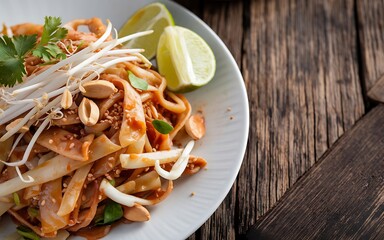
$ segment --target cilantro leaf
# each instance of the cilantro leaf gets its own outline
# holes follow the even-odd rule
[[[33,50],[32,53],[34,56],[41,58],[45,61],[49,61],[50,57],[50,55],[46,48],[43,46],[37,46],[36,49]]]
[[[37,46],[36,49],[33,50],[33,55],[42,58],[45,62],[49,62],[52,59],[65,59],[66,57],[66,56],[57,45],[53,44],[49,44],[45,46]]]
[[[12,39],[5,35],[0,38],[1,39],[0,44],[0,57],[3,58],[12,58],[16,56],[18,56],[15,46],[12,40]]]
[[[130,82],[133,87],[137,89],[143,90],[147,90],[148,88],[148,83],[144,80],[140,78],[135,76],[131,71],[128,71],[129,77]]]
[[[45,62],[49,62],[52,59],[63,59],[67,56],[62,52],[62,50],[55,44],[62,39],[67,35],[68,31],[66,28],[60,27],[61,23],[61,18],[48,16],[45,18],[45,22],[42,35],[40,42],[37,47],[33,50],[32,55],[42,58]]]
[[[62,39],[67,35],[68,31],[66,28],[60,27],[61,23],[61,18],[59,17],[46,16],[45,18],[45,22],[41,39],[40,45],[44,45],[49,43],[56,42]]]
[[[23,60],[16,58],[10,58],[5,61],[4,60],[0,60],[0,83],[5,86],[14,86],[16,82],[22,82],[22,78],[24,74],[26,74],[25,68],[24,67]]]
[[[66,57],[66,56],[58,46],[54,44],[48,44],[46,47],[48,52],[50,53],[53,58],[58,58],[65,59]]]
[[[169,124],[166,122],[162,120],[161,120],[156,119],[152,121],[152,124],[157,131],[162,134],[167,134],[171,132],[174,128]]]
[[[59,41],[67,36],[68,30],[60,26],[62,20],[58,17],[45,17],[45,22],[40,43],[36,45],[37,39],[37,35],[22,35],[11,38],[5,35],[0,37],[0,85],[7,86],[13,86],[17,82],[22,82],[23,75],[26,75],[26,70],[24,64],[25,62],[24,57],[32,50],[32,55],[42,58],[46,63],[52,59],[64,59],[66,56],[56,44]]]
[[[24,65],[24,59],[22,55],[19,55],[14,43],[10,37],[4,35],[0,39],[0,83],[5,86],[13,86],[16,82],[22,82],[22,77],[26,73]],[[25,51],[25,48],[20,46],[22,46],[21,42],[24,42],[20,40],[17,41],[18,50],[22,53]]]
[[[21,35],[13,37],[13,42],[15,46],[15,49],[19,57],[22,57],[30,51],[35,46],[37,39],[37,35]]]

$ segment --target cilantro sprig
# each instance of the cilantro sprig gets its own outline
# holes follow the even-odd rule
[[[10,38],[4,35],[4,36],[0,38],[0,84],[7,86],[13,86],[16,82],[22,82],[22,78],[26,73],[24,62],[24,56],[35,46],[37,37],[36,35],[22,36],[17,36]]]
[[[67,35],[68,31],[66,28],[60,27],[61,23],[61,18],[56,17],[47,16],[49,17],[45,17],[45,22],[41,39],[39,43],[36,47],[32,52],[33,55],[42,58],[46,63],[52,59],[63,59],[67,56],[62,52],[62,50],[55,44],[62,39]]]
[[[7,86],[15,86],[16,82],[21,83],[24,75],[26,75],[25,62],[25,58],[31,51],[34,56],[42,58],[46,62],[56,59],[64,59],[66,56],[56,44],[57,42],[66,37],[68,32],[66,28],[60,27],[61,23],[61,19],[58,17],[46,17],[40,42],[37,44],[37,35],[23,35],[15,36],[11,38],[5,35],[0,38],[0,85]]]

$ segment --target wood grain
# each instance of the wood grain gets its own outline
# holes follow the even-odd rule
[[[378,78],[367,93],[367,96],[371,99],[378,102],[384,103],[384,75],[382,75],[379,79]]]
[[[373,110],[359,122],[352,130],[345,134],[329,152],[320,160],[318,165],[313,168],[309,174],[296,184],[276,207],[262,220],[256,226],[249,234],[249,239],[384,239],[384,126],[384,105],[380,105]]]
[[[199,15],[222,39],[234,56],[242,72],[247,89],[250,106],[250,132],[247,152],[237,180],[230,193],[216,212],[190,239],[233,239],[241,237],[257,219],[271,209],[287,190],[291,186],[308,170],[345,131],[351,128],[364,112],[364,107],[358,70],[357,37],[355,7],[353,0],[323,0],[309,1],[302,0],[282,1],[274,0],[218,2],[203,1]]]
[[[224,42],[234,57],[240,68],[241,66],[242,43],[243,37],[243,5],[242,1],[234,1],[218,2],[212,1],[205,1],[204,4],[202,19],[213,29]],[[200,229],[199,234],[199,239],[235,239],[238,232],[236,227],[237,225],[236,207],[238,202],[236,185],[234,185],[223,202],[216,211]]]
[[[223,41],[231,52],[235,59],[239,67],[241,67],[243,35],[243,1],[195,1],[178,0],[177,2],[191,10],[206,22],[218,35]],[[236,221],[237,217],[236,215],[237,193],[236,185],[235,184],[223,202],[216,211],[200,229],[196,233],[189,237],[189,240],[200,239],[235,239],[237,235]]]
[[[370,1],[362,0],[357,0],[357,5],[359,36],[362,60],[362,65],[366,89],[369,91],[376,82],[384,73],[384,0],[374,0]]]
[[[364,109],[358,73],[354,4],[352,0],[334,1],[298,1],[279,1],[250,1],[250,29],[246,32],[243,59],[243,73],[247,86],[251,108],[251,121],[250,138],[247,155],[238,179],[239,213],[239,232],[243,232],[259,217],[272,208],[290,186],[294,184],[337,139],[363,115]]]

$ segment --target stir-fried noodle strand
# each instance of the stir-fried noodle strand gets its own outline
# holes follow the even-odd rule
[[[41,237],[52,237],[69,232],[92,238],[102,237],[112,228],[104,213],[117,204],[122,213],[117,220],[128,222],[149,220],[150,214],[145,206],[157,204],[172,192],[174,180],[183,174],[195,174],[207,164],[203,158],[190,155],[194,141],[190,141],[185,148],[175,142],[175,137],[183,128],[192,111],[190,103],[184,96],[167,91],[165,78],[154,70],[149,61],[141,55],[142,49],[121,49],[119,45],[125,41],[151,33],[141,32],[122,38],[114,37],[112,23],[104,25],[99,18],[73,20],[63,26],[69,30],[67,36],[56,44],[67,56],[59,62],[46,62],[32,55],[27,56],[25,63],[27,73],[22,84],[1,88],[0,143],[0,216],[7,211],[21,225],[27,227]],[[12,26],[6,32],[10,32],[15,36],[23,34],[36,34],[41,37],[43,26],[29,23]],[[153,123],[155,119],[169,125],[174,129],[167,133],[160,133]],[[139,88],[130,82],[129,73],[148,83],[146,89]],[[89,32],[78,31],[81,25],[88,26]]]

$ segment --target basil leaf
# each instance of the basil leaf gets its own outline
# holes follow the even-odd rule
[[[123,210],[121,205],[115,202],[111,201],[106,206],[104,212],[104,224],[106,224],[111,223],[119,219],[123,216]]]
[[[123,210],[121,205],[115,202],[111,201],[107,203],[105,207],[103,217],[101,218],[96,219],[95,222],[96,225],[107,225],[112,223],[122,218],[123,214]]]
[[[156,130],[162,134],[167,134],[171,132],[174,128],[169,124],[166,122],[162,120],[161,120],[156,119],[152,121],[152,124]]]
[[[147,90],[148,88],[148,83],[144,80],[135,76],[131,71],[128,71],[129,77],[130,82],[133,87],[141,90]]]
[[[104,223],[104,217],[102,216],[98,216],[98,217],[94,219],[95,224],[96,226],[99,225],[103,225]]]
[[[24,226],[19,226],[15,229],[17,229],[17,233],[26,239],[33,240],[40,240],[40,237],[34,232],[29,228]]]

